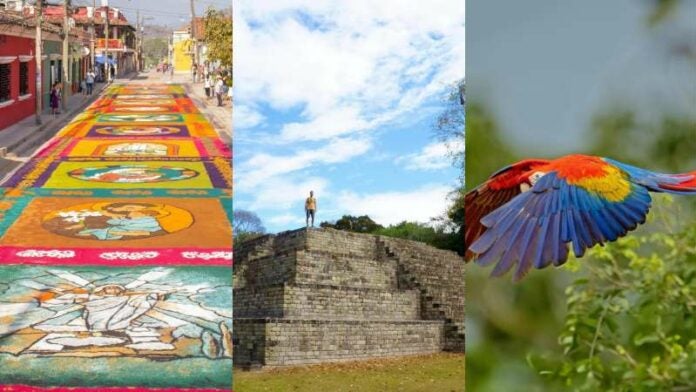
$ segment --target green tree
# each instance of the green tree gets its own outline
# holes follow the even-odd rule
[[[361,233],[373,233],[382,227],[366,215],[360,216],[345,215],[334,223],[325,221],[320,224],[320,227],[329,228],[346,231]]]
[[[598,155],[607,156],[641,166],[673,172],[689,170],[696,164],[696,137],[696,118],[688,115],[667,114],[652,122],[637,120],[634,110],[626,108],[614,108],[598,114],[593,118],[591,126],[593,144],[592,153]],[[632,148],[626,148],[626,143],[630,143]]]
[[[233,228],[235,241],[241,243],[248,239],[254,238],[259,236],[265,234],[266,230],[260,218],[254,213],[250,211],[239,209],[235,209],[233,215]]]
[[[450,146],[450,153],[454,163],[462,168],[462,177],[464,173],[464,150],[460,147],[464,145],[465,137],[465,113],[464,109],[465,81],[463,79],[454,84],[445,100],[443,110],[437,117],[434,128],[435,134],[440,140],[446,143]]]
[[[663,22],[670,16],[678,10],[680,3],[684,0],[651,0],[653,4],[652,9],[647,18],[647,22],[649,26],[655,26]]]
[[[167,57],[168,53],[168,43],[167,38],[163,38],[145,38],[143,41],[143,57],[144,57],[146,66],[154,65],[158,63]]]
[[[696,277],[696,225],[677,233],[670,231],[679,226],[677,214],[665,214],[663,230],[654,234],[631,235],[605,247],[592,248],[587,260],[573,262],[570,267],[577,270],[579,277],[566,290],[567,313],[565,317],[565,325],[559,337],[563,355],[531,356],[530,361],[540,373],[563,385],[566,390],[623,392],[628,391],[692,391],[696,390]]]
[[[467,103],[466,112],[466,151],[470,152],[465,157],[467,181],[465,189],[470,190],[487,179],[493,173],[503,167],[512,163],[520,158],[503,138],[499,127],[493,116],[480,102]]]
[[[435,222],[443,234],[439,236],[440,240],[430,244],[441,248],[453,250],[463,255],[464,249],[463,239],[464,235],[464,216],[465,148],[465,80],[461,79],[452,85],[450,91],[445,100],[443,109],[436,119],[433,129],[437,138],[448,146],[453,165],[461,169],[460,182],[459,186],[451,192],[453,201],[444,217],[437,218]],[[455,232],[450,233],[451,227]]]
[[[410,222],[404,221],[398,224],[379,229],[374,233],[380,235],[422,242],[437,248],[455,251],[463,255],[463,242],[457,231],[448,230],[446,227],[415,222]]]
[[[206,11],[205,22],[205,41],[208,49],[207,56],[212,62],[219,61],[222,67],[228,68],[232,66],[232,60],[233,56],[232,51],[233,34],[232,21],[232,16],[230,12],[217,10],[210,6]]]
[[[437,246],[455,251],[463,256],[465,252],[464,235],[465,221],[465,207],[464,203],[465,197],[465,188],[463,183],[458,189],[454,190],[455,194],[454,201],[447,212],[447,220],[436,220],[436,223],[442,228],[439,230],[447,231],[447,227],[455,227],[455,238],[452,239],[452,236],[448,235],[448,239],[446,242],[450,245]]]

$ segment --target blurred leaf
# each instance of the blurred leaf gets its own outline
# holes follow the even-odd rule
[[[669,16],[675,12],[678,7],[680,0],[653,0],[654,4],[655,3],[652,10],[648,16],[648,26],[654,26],[666,20]]]

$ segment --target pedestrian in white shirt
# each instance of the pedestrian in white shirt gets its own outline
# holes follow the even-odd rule
[[[87,72],[85,81],[86,81],[87,94],[92,96],[93,88],[96,76],[93,71],[94,70],[89,70],[91,71]]]
[[[206,99],[209,99],[211,96],[211,90],[212,84],[210,76],[208,76],[205,78],[204,87]]]
[[[215,92],[217,99],[218,105],[216,106],[221,107],[222,107],[223,96],[225,92],[224,89],[225,85],[223,80],[221,76],[217,76],[217,81],[215,85]]]

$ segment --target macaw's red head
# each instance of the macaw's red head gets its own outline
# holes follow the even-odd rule
[[[549,160],[537,159],[526,159],[513,164],[502,169],[490,176],[491,181],[490,184],[491,189],[496,190],[506,189],[521,186],[523,183],[529,186],[533,185],[530,178],[543,167],[549,164]]]

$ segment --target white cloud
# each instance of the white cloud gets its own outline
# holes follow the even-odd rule
[[[300,214],[283,214],[279,215],[275,215],[267,220],[269,224],[276,226],[298,226],[305,223],[305,217]]]
[[[295,208],[300,212],[303,212],[304,200],[312,189],[316,195],[328,196],[327,187],[328,183],[325,179],[318,177],[314,177],[303,179],[280,177],[274,177],[260,184],[251,190],[247,189],[247,193],[251,196],[252,200],[248,206],[243,208],[254,211],[262,209],[280,211]]]
[[[233,113],[233,119],[235,128],[238,129],[252,128],[258,125],[263,123],[265,120],[264,116],[260,113],[247,105],[240,104],[242,105],[235,105]]]
[[[267,2],[242,0],[235,7],[235,70],[241,82],[234,92],[240,100],[267,103],[276,109],[298,108],[302,110],[302,118],[284,127],[282,140],[318,140],[376,128],[423,103],[463,76],[465,71],[464,50],[464,1],[436,0],[425,5],[422,1],[386,0],[376,2],[369,0],[344,1],[282,0]]]
[[[394,161],[398,164],[403,164],[406,169],[411,170],[434,170],[446,168],[452,166],[452,160],[451,153],[464,150],[464,142],[457,142],[436,142],[426,145],[420,152],[400,157]]]
[[[367,139],[358,139],[338,138],[317,149],[302,149],[290,155],[273,155],[265,153],[257,153],[247,160],[238,165],[236,178],[243,186],[244,191],[248,192],[254,187],[267,182],[275,177],[298,171],[314,165],[339,163],[347,161],[366,152],[371,148],[372,142]]]
[[[448,196],[452,189],[451,186],[439,184],[432,184],[423,186],[416,190],[404,192],[389,192],[361,195],[349,192],[339,195],[337,202],[339,206],[346,214],[357,215],[367,214],[374,220],[382,225],[397,224],[403,221],[412,221],[426,223],[432,218],[442,215],[447,209],[450,202]]]
[[[284,125],[281,131],[281,138],[287,141],[316,140],[320,140],[341,135],[347,133],[363,130],[368,128],[369,124],[360,118],[360,114],[356,108],[346,107],[330,110],[316,117],[312,120],[308,122],[298,122],[288,123]]]

